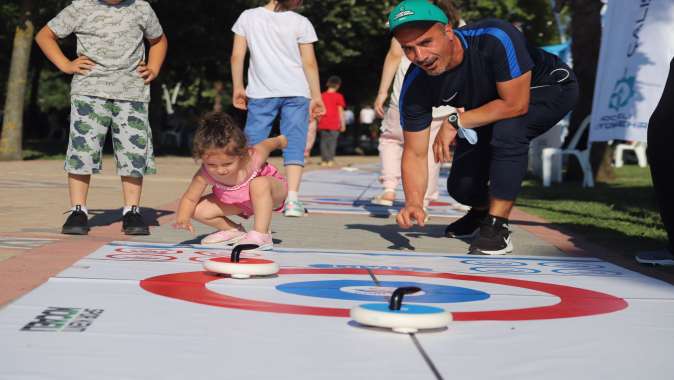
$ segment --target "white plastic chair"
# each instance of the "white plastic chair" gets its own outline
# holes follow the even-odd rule
[[[549,187],[552,179],[556,182],[562,182],[562,176],[561,168],[552,173],[552,160],[554,155],[569,155],[577,158],[583,173],[583,187],[594,187],[593,175],[590,160],[590,150],[591,144],[589,140],[585,149],[581,150],[575,149],[590,123],[591,118],[589,114],[582,122],[566,149],[549,147],[543,149],[542,153],[543,175],[543,186]]]
[[[629,143],[622,143],[615,146],[613,158],[615,168],[616,167],[622,167],[624,163],[623,160],[623,156],[624,152],[629,150],[634,151],[637,158],[639,167],[647,167],[646,147],[646,143],[637,141]]]

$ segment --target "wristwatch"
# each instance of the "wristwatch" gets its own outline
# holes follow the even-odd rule
[[[454,112],[450,114],[449,114],[447,118],[448,123],[449,123],[457,132],[460,127],[459,117],[458,113]]]

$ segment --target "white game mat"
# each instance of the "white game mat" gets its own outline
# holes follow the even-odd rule
[[[228,256],[230,251],[199,246],[114,242],[97,250],[43,285],[0,310],[0,379],[203,379],[220,378],[253,379],[615,379],[671,379],[674,372],[674,326],[674,286],[593,258],[489,257],[429,253],[280,249],[262,255],[280,263],[280,275],[268,278],[237,280],[204,272],[200,262],[213,256]],[[455,320],[448,329],[407,335],[358,325],[348,319],[348,310],[356,304],[385,301],[392,290],[400,286],[419,286],[423,292],[405,297],[405,302],[441,307],[453,313]]]

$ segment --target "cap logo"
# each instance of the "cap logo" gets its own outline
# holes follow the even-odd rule
[[[401,18],[415,14],[415,12],[408,10],[402,10],[394,16],[394,20],[397,20]]]

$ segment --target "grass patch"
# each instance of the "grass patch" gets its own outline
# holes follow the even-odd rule
[[[595,188],[582,188],[579,183],[569,183],[555,184],[548,188],[543,187],[540,181],[528,180],[524,183],[522,193],[517,202],[518,207],[529,213],[542,217],[552,223],[554,228],[582,235],[590,241],[604,246],[614,251],[625,253],[632,253],[643,250],[659,249],[666,245],[666,235],[655,202],[655,198],[649,169],[635,166],[625,166],[615,169],[616,178],[613,182],[596,184]]]
[[[53,142],[42,140],[29,140],[24,142],[22,150],[22,155],[24,160],[64,160],[68,142],[67,141],[61,142]]]

